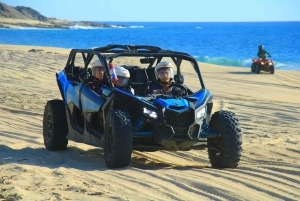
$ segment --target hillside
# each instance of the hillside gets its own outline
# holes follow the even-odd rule
[[[75,21],[61,20],[54,18],[49,18],[43,15],[37,11],[29,7],[19,6],[13,7],[0,2],[0,28],[15,28],[26,27],[49,28],[62,28],[67,29],[71,26],[75,26],[76,25],[81,26],[110,28],[114,26],[107,24],[102,24],[94,22],[86,21]]]
[[[0,18],[20,19],[26,19],[44,21],[48,21],[48,18],[44,16],[37,11],[29,7],[19,6],[15,7],[9,6],[5,4],[0,2]]]

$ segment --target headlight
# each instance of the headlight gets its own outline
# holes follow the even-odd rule
[[[153,111],[146,108],[143,108],[143,113],[148,117],[150,117],[154,119],[157,119],[157,113]]]
[[[269,63],[269,65],[272,65],[272,63]]]
[[[262,62],[261,61],[261,65],[264,65],[266,63]]]
[[[199,119],[200,118],[204,118],[206,115],[206,107],[202,108],[201,110],[197,112],[196,118]]]

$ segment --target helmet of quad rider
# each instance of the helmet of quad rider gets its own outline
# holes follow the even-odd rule
[[[119,66],[115,66],[115,70],[118,78],[118,83],[114,85],[116,85],[118,87],[126,87],[128,83],[130,77],[130,73],[129,72],[126,68]]]
[[[259,45],[258,47],[261,51],[262,49],[263,51],[264,47],[263,45]]]
[[[98,68],[102,68],[104,72],[104,69],[102,63],[101,64],[100,60],[96,60],[91,63],[92,69],[92,75],[95,76],[96,74],[96,69]]]
[[[173,66],[170,62],[166,61],[161,61],[163,62],[159,62],[156,66],[154,71],[155,73],[156,80],[158,80],[162,79],[162,76],[168,76],[169,79],[174,79],[174,70]],[[164,74],[158,73],[163,70],[168,70],[169,72],[168,74]]]

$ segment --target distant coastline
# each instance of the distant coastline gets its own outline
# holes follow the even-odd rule
[[[104,28],[125,28],[129,27],[128,25],[124,25],[118,24],[117,25],[104,23],[102,24],[97,22],[85,21],[77,21],[57,20],[58,19],[45,22],[39,21],[37,20],[21,19],[1,18],[0,19],[0,28],[14,29],[25,28],[37,28],[58,29],[70,29],[77,26],[80,27]]]
[[[41,14],[37,11],[29,7],[19,6],[13,7],[0,2],[0,28],[14,29],[17,28],[33,28],[66,29],[70,29],[70,27],[78,26],[85,27],[106,28],[125,27],[129,27],[125,25],[113,25],[105,23],[94,22],[90,21],[76,21],[62,20],[54,18],[49,18]]]

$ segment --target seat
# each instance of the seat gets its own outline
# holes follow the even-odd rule
[[[68,80],[72,80],[79,81],[80,67],[74,66],[68,66],[65,70],[67,77]]]
[[[143,83],[138,85],[135,91],[135,95],[141,96],[145,96],[147,93],[149,89],[149,81],[148,76],[146,70],[147,69],[137,69],[135,76],[135,81],[139,83]]]
[[[146,73],[147,71],[148,79],[152,81],[156,81],[155,75],[154,72],[155,68],[154,67],[148,68],[147,67]]]

